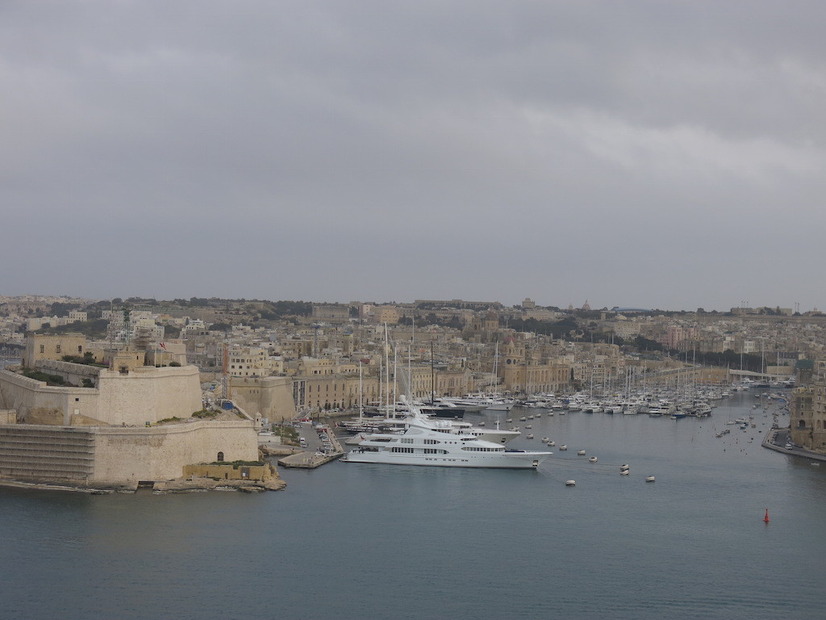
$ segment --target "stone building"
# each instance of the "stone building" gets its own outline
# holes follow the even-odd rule
[[[541,349],[529,350],[525,342],[520,341],[509,337],[502,348],[502,354],[498,362],[497,374],[501,379],[501,387],[506,391],[524,393],[528,394],[558,392],[568,387],[571,381],[571,366],[562,359],[556,360],[544,359]]]
[[[37,361],[42,360],[61,360],[65,355],[82,356],[86,351],[86,338],[81,334],[63,334],[59,335],[27,334],[26,346],[23,358],[23,365],[30,368],[34,368]]]
[[[790,430],[792,441],[796,444],[814,451],[826,453],[826,362],[817,362],[812,370],[811,379],[807,384],[794,389],[790,409]]]

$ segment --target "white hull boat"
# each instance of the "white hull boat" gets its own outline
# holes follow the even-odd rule
[[[526,469],[535,469],[552,452],[509,450],[500,444],[482,440],[472,435],[464,434],[444,434],[432,429],[410,424],[407,429],[400,433],[386,433],[367,435],[356,448],[352,449],[342,460],[349,463],[369,463],[448,467]]]

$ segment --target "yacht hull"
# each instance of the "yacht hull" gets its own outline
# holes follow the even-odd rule
[[[367,463],[440,467],[488,468],[509,469],[535,469],[551,453],[543,452],[510,452],[491,458],[472,456],[454,455],[385,454],[374,452],[353,450],[341,460],[350,463]]]

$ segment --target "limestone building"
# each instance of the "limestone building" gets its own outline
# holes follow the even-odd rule
[[[826,453],[826,362],[818,362],[814,366],[810,381],[805,385],[794,389],[790,410],[790,430],[792,441],[798,445],[814,451]]]

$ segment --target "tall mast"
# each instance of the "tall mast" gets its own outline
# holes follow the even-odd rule
[[[386,406],[387,416],[395,418],[395,405],[393,406],[392,413],[392,417],[390,414],[390,383],[389,379],[390,375],[389,366],[389,356],[388,341],[387,322],[384,323],[385,341],[385,345],[384,349],[385,355],[386,390],[387,401]]]
[[[363,385],[362,366],[362,362],[363,361],[359,360],[359,421],[362,422],[363,418]]]
[[[434,348],[434,344],[431,339],[431,404],[435,404],[435,369]]]

